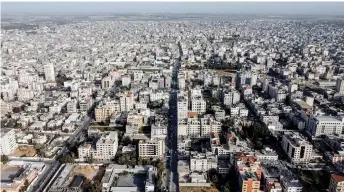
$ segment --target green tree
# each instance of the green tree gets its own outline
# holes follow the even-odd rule
[[[9,160],[8,156],[4,155],[1,155],[1,162],[4,164],[6,164]]]
[[[141,157],[139,157],[137,163],[139,165],[143,165],[143,162]]]
[[[87,163],[93,164],[92,163],[94,162],[94,158],[92,152],[91,154],[87,159]]]
[[[126,146],[132,143],[130,138],[127,136],[126,136],[122,138],[122,142],[124,146]]]
[[[211,182],[215,184],[217,184],[219,182],[219,178],[217,170],[213,168],[212,170],[211,168],[208,172],[208,177]]]
[[[20,188],[19,192],[26,192],[28,187],[29,187],[29,183],[27,179],[24,181],[24,185]]]
[[[62,157],[61,156],[60,161],[62,163],[74,163],[75,161],[75,159],[69,155],[66,155]]]
[[[228,185],[225,185],[223,188],[223,192],[230,192],[230,189]]]
[[[88,190],[88,192],[102,192],[102,185],[100,181],[96,180],[97,181],[94,181]]]
[[[37,150],[38,157],[39,156],[44,158],[47,157],[46,152],[45,153],[44,149],[41,149]]]
[[[34,148],[37,150],[42,149],[44,146],[42,144],[38,143],[36,144],[35,144]]]

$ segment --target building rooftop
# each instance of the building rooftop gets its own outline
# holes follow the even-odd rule
[[[1,173],[1,182],[12,182],[14,178],[18,177],[25,169],[20,166],[2,166]]]
[[[289,132],[284,135],[284,137],[285,137],[290,141],[292,145],[298,147],[302,145],[311,145],[300,133],[294,132]]]
[[[334,116],[318,116],[315,118],[319,121],[333,121],[340,122],[341,120]]]
[[[256,173],[254,172],[246,171],[242,171],[244,172],[240,172],[240,175],[243,180],[246,180],[251,179],[255,181],[258,181],[258,177]]]
[[[1,136],[3,136],[8,133],[8,132],[12,130],[11,128],[1,128],[1,134],[0,132]]]
[[[340,174],[331,174],[331,176],[337,183],[342,182],[344,181],[344,175]]]

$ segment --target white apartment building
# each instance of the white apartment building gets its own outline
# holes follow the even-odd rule
[[[340,174],[331,174],[331,176],[329,188],[329,192],[344,192],[344,175]]]
[[[108,120],[113,114],[118,114],[120,111],[120,103],[116,100],[109,100],[102,103],[100,103],[95,109],[95,117],[97,122],[100,122]]]
[[[287,91],[283,89],[280,88],[280,87],[269,84],[268,88],[269,92],[269,95],[272,99],[273,98],[278,102],[284,101],[286,99],[287,95]]]
[[[216,156],[212,156],[206,157],[206,155],[204,154],[198,154],[190,158],[190,171],[199,171],[203,172],[208,171],[208,170],[213,168],[217,169],[218,165],[218,161]]]
[[[313,146],[298,133],[294,132],[289,132],[291,133],[285,133],[283,136],[282,143],[282,147],[287,154],[290,159],[293,163],[308,163],[312,157]]]
[[[135,105],[135,109],[147,109],[148,107],[148,103],[144,101],[138,101],[140,102],[136,102]]]
[[[238,107],[232,107],[230,108],[231,116],[238,116],[239,114],[240,108]]]
[[[230,105],[235,104],[238,103],[240,100],[240,93],[238,91],[234,90],[229,90],[231,91],[225,91],[223,92],[221,97],[222,101],[223,104],[227,106],[232,106]]]
[[[12,112],[12,105],[8,103],[7,102],[2,100],[1,98],[0,100],[0,112],[1,116],[3,116],[7,114],[8,112]]]
[[[35,92],[34,91],[30,89],[20,88],[18,91],[18,100],[21,101],[27,101],[33,99],[35,95]]]
[[[198,114],[202,114],[206,112],[206,101],[201,97],[193,97],[191,101],[191,110],[192,112],[196,112]]]
[[[72,100],[67,103],[67,112],[70,113],[74,113],[78,111],[77,107],[78,101],[75,99]]]
[[[188,118],[187,121],[187,135],[188,135],[192,137],[199,137],[201,133],[201,124],[199,119],[197,118]]]
[[[123,75],[122,78],[122,86],[127,86],[128,87],[130,85],[131,81],[131,76],[129,75]]]
[[[336,84],[336,92],[340,94],[341,95],[343,95],[344,93],[344,80],[342,79],[337,79]]]
[[[242,117],[247,117],[249,112],[249,110],[245,108],[240,108],[239,112],[239,116]]]
[[[155,124],[151,126],[151,136],[152,138],[157,137],[165,137],[167,134],[167,125],[165,124]]]
[[[178,119],[183,119],[188,117],[188,100],[184,97],[179,97],[177,103],[177,107]]]
[[[280,181],[283,191],[284,192],[301,192],[303,191],[303,187],[299,180],[296,179],[291,177],[292,176],[285,175],[281,175],[280,177]]]
[[[139,157],[144,158],[160,158],[164,156],[165,154],[165,141],[161,139],[157,140],[155,140],[145,141],[141,140],[138,145],[139,149]]]
[[[237,86],[245,85],[249,85],[252,86],[256,84],[257,83],[258,75],[249,71],[240,71],[239,73],[238,71],[236,78],[237,76],[236,84],[237,82]]]
[[[179,119],[178,122],[178,136],[187,136],[188,134],[188,128],[187,119]]]
[[[215,119],[219,121],[224,120],[226,115],[225,116],[225,111],[221,109],[215,109]]]
[[[169,98],[169,93],[164,91],[153,91],[153,92],[149,94],[150,101],[152,102],[156,101],[163,100],[167,101]]]
[[[131,92],[125,92],[120,94],[120,108],[121,112],[126,111],[128,111],[134,108],[134,100],[133,93]]]
[[[10,129],[2,128],[1,131],[1,137],[0,144],[1,142],[0,149],[0,154],[3,155],[8,155],[14,151],[18,146],[16,142],[15,134],[14,129]]]
[[[142,80],[142,79],[144,75],[143,71],[139,70],[134,70],[136,71],[133,71],[132,75],[133,73],[133,77],[134,81],[138,81]]]
[[[159,81],[157,79],[153,79],[149,81],[149,88],[153,89],[154,90],[158,89],[159,87]]]
[[[171,76],[167,75],[166,75],[164,77],[164,84],[165,82],[164,87],[166,88],[170,88],[171,87],[171,83],[172,79]]]
[[[178,83],[179,89],[185,89],[185,83],[186,85],[185,78],[186,77],[181,77],[179,78],[178,79]]]
[[[101,81],[102,90],[103,89],[108,89],[112,87],[114,85],[115,81],[111,76],[108,76],[104,77]]]
[[[210,134],[211,133],[219,133],[221,130],[221,123],[210,116],[206,116],[202,118],[194,118],[180,119],[178,122],[178,136],[189,136],[193,137],[206,136]]]
[[[79,107],[80,111],[87,111],[93,104],[93,99],[90,97],[81,97],[83,98],[79,98]]]
[[[191,98],[194,97],[201,97],[202,95],[202,90],[200,86],[198,86],[190,90],[190,94]]]
[[[260,117],[261,121],[265,123],[267,126],[270,122],[271,123],[279,122],[279,116],[277,115],[261,115]]]
[[[232,104],[233,96],[232,92],[224,92],[222,97],[223,99],[223,104],[227,106],[233,105]]]
[[[78,148],[78,152],[79,158],[82,162],[86,160],[92,156],[93,159],[100,161],[107,161],[111,160],[115,157],[118,147],[118,135],[117,131],[109,131],[101,134],[101,136],[96,143],[95,147],[90,144],[84,145],[86,146],[81,146]]]
[[[343,135],[344,133],[344,118],[339,118],[331,116],[311,116],[309,120],[308,127],[307,131],[308,131],[311,136],[316,137],[320,135]]]
[[[55,82],[55,76],[54,65],[52,64],[46,64],[48,65],[44,65],[44,69],[45,79],[47,82]]]
[[[201,136],[207,136],[211,133],[220,133],[221,131],[221,122],[217,121],[211,116],[206,116],[202,118],[200,118],[201,130]]]

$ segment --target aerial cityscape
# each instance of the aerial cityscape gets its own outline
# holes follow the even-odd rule
[[[230,2],[219,4],[175,3],[134,3],[126,5],[117,2],[117,11],[111,12],[111,1],[106,4],[88,3],[73,4],[35,3],[6,3],[1,4],[1,97],[0,101],[1,129],[0,151],[1,155],[0,192],[245,192],[344,192],[344,3],[339,2],[330,4],[288,3],[284,6],[277,3],[237,4],[237,8]],[[255,6],[262,6],[260,12],[251,12]],[[190,8],[190,13],[183,11]]]

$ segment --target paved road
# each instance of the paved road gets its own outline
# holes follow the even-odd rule
[[[48,169],[45,170],[39,178],[28,192],[40,192],[44,190],[46,186],[49,182],[52,177],[56,172],[60,166],[59,160],[58,162],[57,160],[54,164],[50,165]]]
[[[55,135],[68,136],[73,135],[73,133],[57,132],[57,133],[45,131],[24,131],[24,133],[28,134],[39,133],[37,134],[51,135]]]
[[[58,155],[56,155],[56,157],[55,162],[47,169],[43,172],[39,179],[34,186],[33,186],[31,191],[34,192],[42,192],[47,186],[49,182],[60,166],[59,159],[62,156],[69,150],[66,146],[63,150],[62,149]],[[92,119],[90,117],[86,116],[83,123],[81,125],[68,140],[68,143],[70,144],[71,148],[76,142],[82,134],[83,130],[87,130]]]
[[[170,148],[169,146],[170,150],[169,156],[170,154],[169,163],[170,172],[169,177],[170,175],[169,182],[169,191],[171,192],[175,192],[179,191],[179,187],[178,166],[178,160],[177,139],[177,128],[178,124],[177,115],[177,97],[178,83],[179,61],[177,61],[176,64],[175,68],[173,72],[172,81],[172,87],[170,101],[170,109],[169,114],[171,117],[171,121],[169,125],[168,132],[168,137]]]

